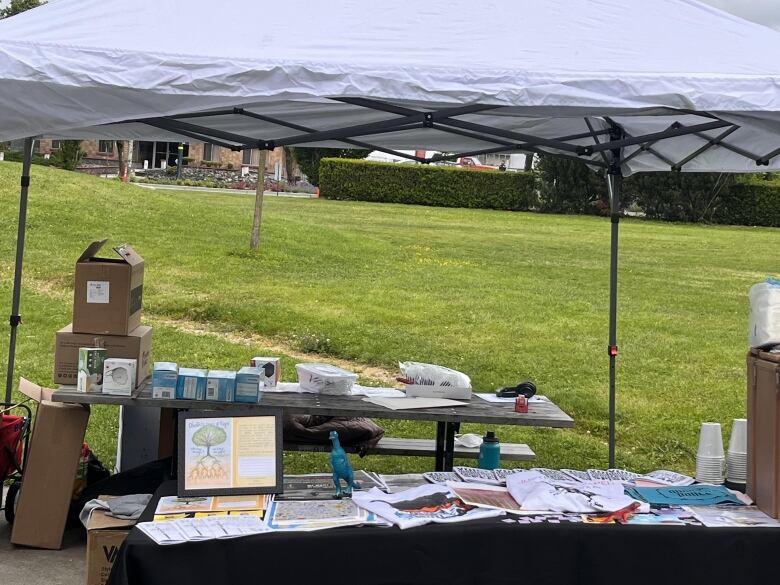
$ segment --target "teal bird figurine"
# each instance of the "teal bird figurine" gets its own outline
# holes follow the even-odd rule
[[[333,480],[335,487],[335,496],[340,499],[342,495],[341,479],[343,479],[347,485],[345,491],[346,495],[351,495],[354,487],[353,475],[353,471],[346,454],[339,441],[339,437],[337,431],[330,431],[329,436],[333,446],[330,456],[331,463],[333,471]]]

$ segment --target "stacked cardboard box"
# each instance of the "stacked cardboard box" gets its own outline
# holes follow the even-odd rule
[[[100,240],[90,244],[76,262],[74,290],[73,322],[56,333],[55,344],[54,383],[75,386],[78,372],[78,351],[80,347],[101,347],[106,349],[108,358],[137,359],[136,386],[140,386],[151,373],[151,328],[141,325],[141,310],[143,294],[144,259],[128,245],[115,247],[116,257],[102,258],[96,256],[107,240]]]

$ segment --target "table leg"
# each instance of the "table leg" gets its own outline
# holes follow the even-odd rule
[[[445,438],[444,465],[443,471],[452,471],[454,460],[454,437],[460,425],[459,423],[446,423]]]
[[[435,471],[444,471],[445,463],[445,439],[448,423],[439,421],[437,424],[436,440],[435,463]]]

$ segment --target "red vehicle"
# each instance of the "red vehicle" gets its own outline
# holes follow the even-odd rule
[[[494,166],[486,165],[482,164],[480,160],[475,157],[462,157],[457,159],[456,164],[458,166],[474,169],[481,170],[498,170],[498,167]]]

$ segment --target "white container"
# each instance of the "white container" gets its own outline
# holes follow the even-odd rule
[[[766,347],[780,343],[780,282],[769,278],[767,281],[754,285],[749,292],[750,307],[749,336],[749,346],[754,347]]]
[[[137,363],[137,359],[110,358],[105,360],[104,364],[103,383],[103,393],[114,395],[131,396],[135,387]]]
[[[299,384],[302,390],[312,392],[330,395],[349,395],[354,384],[358,378],[357,374],[345,370],[333,365],[317,363],[296,364],[296,367]]]
[[[714,457],[720,458],[725,456],[723,447],[723,443],[720,423],[704,422],[701,426],[699,444],[697,456],[709,458]]]
[[[729,445],[729,454],[747,454],[747,419],[733,419],[732,428]]]

